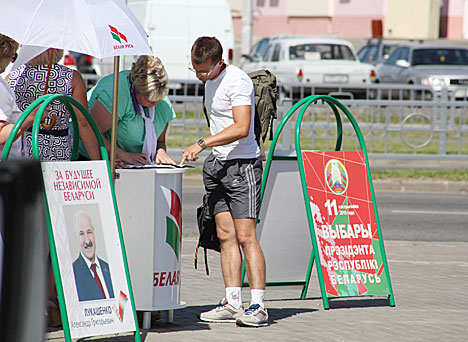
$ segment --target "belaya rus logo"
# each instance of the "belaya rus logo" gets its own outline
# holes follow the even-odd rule
[[[178,260],[179,260],[180,246],[181,239],[182,235],[182,219],[181,202],[180,198],[175,191],[171,189],[170,192],[171,199],[170,216],[166,216],[166,242],[173,250]]]
[[[122,40],[126,43],[128,43],[126,36],[122,33],[118,31],[118,29],[110,25],[108,25],[111,31],[111,34],[114,39],[115,40],[122,44]]]

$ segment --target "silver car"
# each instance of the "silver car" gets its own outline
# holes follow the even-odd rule
[[[461,46],[444,46],[422,45],[404,45],[395,50],[391,56],[382,64],[377,67],[376,83],[394,83],[423,85],[430,86],[436,93],[447,87],[450,92],[465,93],[464,87],[468,86],[468,48]]]

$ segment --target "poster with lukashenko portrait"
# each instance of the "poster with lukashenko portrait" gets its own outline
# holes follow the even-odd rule
[[[116,217],[106,165],[104,161],[94,161],[90,162],[42,162],[44,184],[46,192],[66,306],[71,337],[76,338],[113,333],[135,331],[135,323],[131,305],[130,297]]]

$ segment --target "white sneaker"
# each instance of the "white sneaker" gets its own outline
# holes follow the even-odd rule
[[[246,326],[255,327],[268,326],[268,315],[267,310],[263,308],[258,304],[252,304],[245,312],[243,315],[236,320],[236,324],[240,326]]]
[[[244,310],[242,306],[238,309],[229,304],[225,298],[218,304],[217,307],[209,311],[200,314],[200,320],[207,322],[215,322],[219,323],[230,322],[236,322],[236,319],[240,317],[244,314]]]

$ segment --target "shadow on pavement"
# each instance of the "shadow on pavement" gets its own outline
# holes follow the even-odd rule
[[[152,324],[151,333],[156,331],[162,333],[166,332],[183,331],[208,330],[210,329],[209,325],[214,323],[201,322],[199,318],[199,313],[213,309],[214,305],[204,305],[200,306],[188,306],[185,308],[180,310],[176,310],[174,314],[174,323],[169,323],[162,319]],[[303,313],[308,313],[320,310],[309,308],[268,308],[268,303],[267,305],[268,312],[270,319],[270,324],[275,324],[277,321]]]
[[[390,306],[389,300],[386,298],[378,298],[346,299],[329,299],[329,305],[330,309],[341,309],[358,308],[373,307]]]
[[[319,311],[318,309],[304,308],[269,308],[268,311],[269,317],[269,321],[270,325],[275,325],[273,324],[279,323],[280,320],[291,317],[301,314],[305,313],[309,313],[317,311]]]

